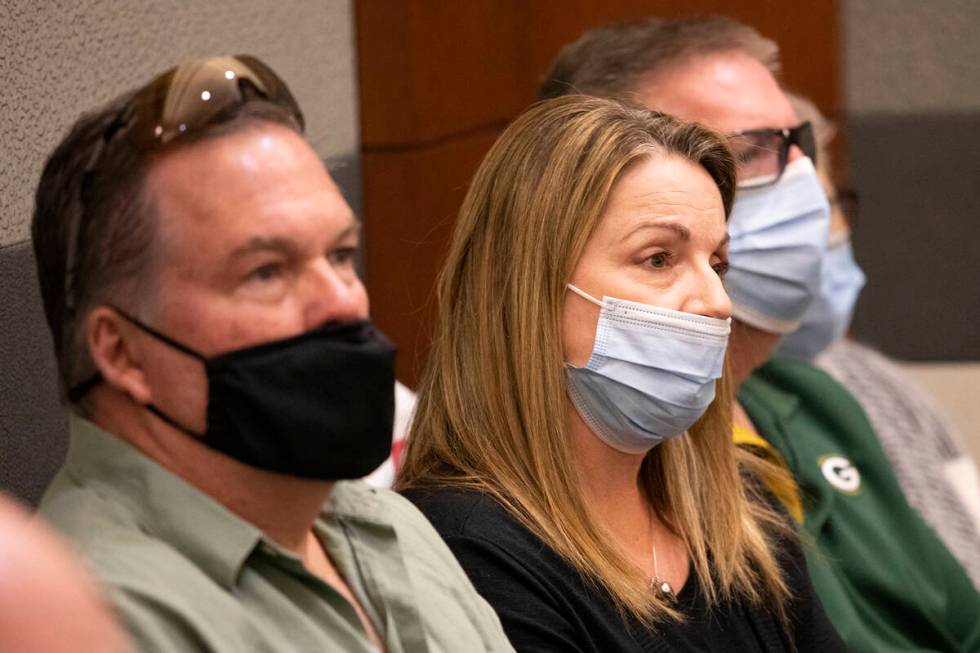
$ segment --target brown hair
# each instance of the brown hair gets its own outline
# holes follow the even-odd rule
[[[136,151],[123,137],[112,138],[120,126],[120,119],[136,93],[123,94],[99,109],[80,117],[46,162],[37,188],[31,229],[40,290],[58,364],[62,399],[66,398],[69,389],[95,373],[82,333],[85,316],[92,307],[110,302],[129,306],[135,313],[153,297],[158,258],[154,247],[157,233],[157,208],[146,190],[146,176],[154,157],[167,150],[244,128],[258,119],[300,129],[286,111],[261,101],[246,103],[227,116],[228,120],[210,125],[173,143],[164,150],[151,154]],[[68,289],[67,268],[71,224],[77,224],[75,263]],[[85,413],[84,402],[78,407]]]
[[[619,176],[630,165],[652,155],[679,156],[704,168],[715,181],[728,214],[735,192],[735,164],[722,138],[701,126],[611,100],[573,96],[538,103],[514,122],[497,141],[478,170],[461,209],[448,255],[438,281],[439,318],[398,483],[399,488],[445,486],[474,488],[491,495],[586,578],[607,590],[622,611],[648,623],[665,615],[677,616],[669,604],[638,580],[638,572],[589,514],[575,471],[565,431],[568,407],[560,325],[567,282]],[[739,593],[758,601],[767,596],[780,610],[787,593],[764,527],[779,521],[764,505],[747,499],[731,437],[731,389],[726,377],[718,383],[716,400],[689,434],[654,447],[643,462],[639,481],[650,502],[684,540],[710,603]]]
[[[725,16],[711,16],[699,18],[677,19],[650,18],[613,24],[588,31],[576,41],[563,47],[539,89],[539,98],[544,99],[569,94],[585,94],[606,97],[629,98],[642,78],[697,56],[730,51],[744,52],[758,60],[777,76],[779,71],[779,50],[775,42],[762,36],[754,29]]]

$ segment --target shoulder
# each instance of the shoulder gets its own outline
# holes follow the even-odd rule
[[[405,492],[405,496],[422,512],[453,552],[477,587],[483,591],[479,579],[490,576],[501,581],[505,578],[544,581],[562,584],[575,574],[568,564],[533,532],[492,496],[474,489],[441,487],[413,489]]]
[[[403,549],[411,557],[428,566],[440,566],[450,563],[455,565],[455,561],[444,541],[445,535],[432,520],[431,516],[423,511],[408,498],[388,489],[372,487],[361,481],[348,481],[337,484],[332,498],[333,508],[337,513],[353,520],[365,520],[392,528],[396,532]]]
[[[398,532],[400,537],[412,540],[432,540],[455,533],[465,524],[470,513],[476,504],[483,503],[480,493],[459,493],[454,490],[434,493],[415,491],[407,492],[403,495],[387,489],[372,487],[361,481],[345,481],[337,484],[332,502],[335,511],[353,518],[364,518],[388,524]]]
[[[751,392],[764,394],[769,401],[775,399],[774,395],[785,393],[786,398],[805,396],[812,393],[824,396],[828,393],[832,395],[848,395],[847,391],[831,376],[811,362],[787,357],[775,357],[766,362],[763,366],[754,371],[742,386]]]
[[[436,554],[437,558],[442,557],[445,547],[439,535],[421,512],[407,499],[388,489],[373,487],[362,481],[345,481],[337,483],[326,508],[325,512],[353,522],[379,525],[390,528],[396,533],[403,549],[409,552],[426,551]],[[429,562],[439,563],[434,559]]]
[[[43,517],[52,519],[52,524],[60,530],[83,560],[88,569],[108,591],[119,612],[136,599],[146,604],[152,603],[162,607],[172,614],[183,612],[185,607],[199,605],[202,600],[226,600],[226,594],[202,569],[169,543],[152,535],[143,525],[120,518],[109,511],[101,511],[81,501],[80,510],[72,516],[55,512],[41,512]],[[115,599],[120,597],[129,597],[120,604]]]
[[[431,521],[477,588],[499,611],[516,600],[520,603],[528,598],[523,593],[534,594],[536,600],[546,596],[559,601],[570,593],[578,594],[583,588],[581,577],[573,567],[494,498],[478,490],[442,487],[411,490],[405,494]]]
[[[98,537],[99,528],[113,524],[126,525],[135,523],[131,513],[90,485],[83,485],[75,480],[65,467],[62,467],[46,489],[37,512],[71,540],[83,540],[89,537]]]
[[[333,502],[338,514],[347,519],[379,525],[390,528],[397,534],[400,548],[410,568],[440,585],[458,589],[463,586],[468,592],[469,584],[453,550],[452,533],[444,532],[440,527],[444,520],[431,520],[430,514],[421,510],[413,501],[390,490],[370,487],[361,482],[346,482],[337,486],[338,501]],[[442,514],[448,517],[453,511],[448,506]]]
[[[234,598],[180,551],[164,540],[156,537],[122,505],[112,501],[91,487],[55,485],[42,502],[39,513],[65,536],[88,570],[100,583],[116,616],[140,650],[220,650],[219,642],[243,642],[251,627],[238,608]]]
[[[481,491],[465,488],[440,487],[411,489],[403,494],[421,511],[440,535],[456,550],[455,544],[465,542],[469,546],[495,551],[502,556],[523,558],[523,552],[533,552],[533,557],[540,558],[544,556],[558,563],[557,555],[546,555],[552,552],[533,532],[495,498]]]
[[[810,362],[789,358],[777,357],[770,360],[752,375],[749,380],[757,384],[756,391],[761,386],[766,386],[767,400],[773,400],[772,393],[783,393],[786,398],[800,400],[806,405],[817,404],[823,409],[832,408],[834,413],[841,415],[856,412],[864,417],[857,401],[848,389],[824,370]]]
[[[933,397],[912,375],[882,353],[845,337],[833,345],[818,358],[815,363],[850,391],[864,408],[888,454],[900,466],[907,465],[918,470],[924,465],[935,464],[961,455],[962,451]],[[914,444],[925,436],[931,446],[915,449]],[[909,482],[917,480],[915,474],[907,474]]]
[[[853,395],[846,388],[824,371],[807,362],[784,358],[774,358],[751,375],[740,388],[738,398],[762,436],[777,448],[796,475],[800,464],[811,465],[824,455],[831,457],[842,452],[864,456],[875,462],[883,457],[875,432],[864,410]]]
[[[637,646],[608,595],[595,584],[585,580],[582,574],[493,497],[486,493],[471,489],[441,487],[413,489],[404,493],[430,520],[446,541],[479,592],[495,609],[511,642],[517,650],[535,653],[549,651],[585,652],[635,650]]]
[[[905,384],[918,389],[906,373],[891,359],[877,350],[850,338],[841,338],[815,359],[815,365],[829,373],[834,377],[884,379],[891,383]]]
[[[393,529],[397,536],[398,549],[404,560],[412,590],[416,609],[426,623],[430,636],[436,640],[454,641],[454,646],[461,646],[469,650],[511,651],[498,618],[488,603],[477,592],[450,546],[416,506],[406,498],[389,490],[371,487],[361,482],[344,482],[335,488],[341,506],[349,519],[366,519],[372,524]]]
[[[497,501],[489,495],[474,489],[443,487],[435,488],[418,488],[406,491],[403,495],[420,510],[444,536],[463,535],[486,532],[485,526],[513,527],[518,525],[517,520]]]
[[[63,469],[48,488],[37,513],[63,535],[83,559],[91,572],[104,584],[126,583],[142,577],[149,587],[154,586],[153,576],[161,560],[176,556],[170,547],[150,535],[147,529],[141,525],[132,510],[90,485],[80,485]]]
[[[840,338],[815,358],[816,362],[820,367],[824,361],[857,361],[861,363],[890,364],[887,358],[881,353],[850,338]]]

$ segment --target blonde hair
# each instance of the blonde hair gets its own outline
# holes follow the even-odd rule
[[[561,324],[567,282],[618,177],[629,165],[653,155],[679,156],[705,168],[719,188],[727,216],[735,194],[735,163],[723,140],[703,127],[612,100],[569,96],[536,104],[504,132],[478,170],[463,204],[438,285],[439,316],[430,357],[421,382],[416,413],[398,483],[399,489],[441,486],[473,488],[490,495],[591,582],[605,589],[620,609],[648,624],[665,616],[678,617],[669,604],[640,581],[640,572],[608,537],[588,509],[575,470],[566,433],[567,402]],[[763,503],[749,501],[740,477],[731,432],[732,389],[725,377],[718,384],[716,400],[688,435],[656,446],[643,461],[639,482],[651,505],[685,541],[699,580],[711,605],[738,593],[758,602],[769,596],[779,612],[787,594],[765,527],[780,521]]]

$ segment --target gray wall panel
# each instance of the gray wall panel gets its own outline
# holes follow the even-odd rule
[[[63,458],[66,446],[66,416],[58,401],[56,364],[37,288],[35,267],[30,243],[0,247],[0,375],[0,489],[30,503],[35,503]]]
[[[846,96],[851,112],[914,114],[930,112],[948,113],[980,111],[980,75],[976,67],[980,57],[980,2],[973,0],[846,0],[841,4],[844,33]]]
[[[980,60],[980,2],[973,0],[846,0],[841,3],[848,126],[854,184],[861,196],[861,223],[856,233],[855,251],[870,280],[858,306],[854,327],[859,336],[896,357],[912,360],[980,360],[980,240],[976,236],[980,213]]]
[[[851,120],[850,129],[855,185],[861,197],[860,220],[854,235],[855,253],[870,280],[860,300],[854,324],[856,335],[896,357],[911,360],[980,360],[980,154],[980,112],[970,115],[857,116]]]

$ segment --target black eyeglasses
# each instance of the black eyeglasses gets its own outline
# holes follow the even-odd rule
[[[295,121],[301,132],[306,124],[298,105],[285,83],[264,63],[249,54],[195,60],[169,69],[138,90],[107,128],[99,147],[95,148],[82,178],[82,210],[76,213],[67,230],[65,281],[66,308],[73,313],[76,308],[75,285],[74,281],[85,202],[86,189],[90,186],[100,161],[109,147],[124,141],[138,153],[147,154],[161,150],[176,140],[232,118],[240,107],[252,101],[266,102],[284,109]]]
[[[788,163],[790,146],[797,146],[816,164],[816,143],[811,123],[804,122],[797,127],[778,129],[759,129],[739,131],[730,134],[730,143],[737,162],[738,184],[740,188],[753,188],[774,184],[780,179]]]

